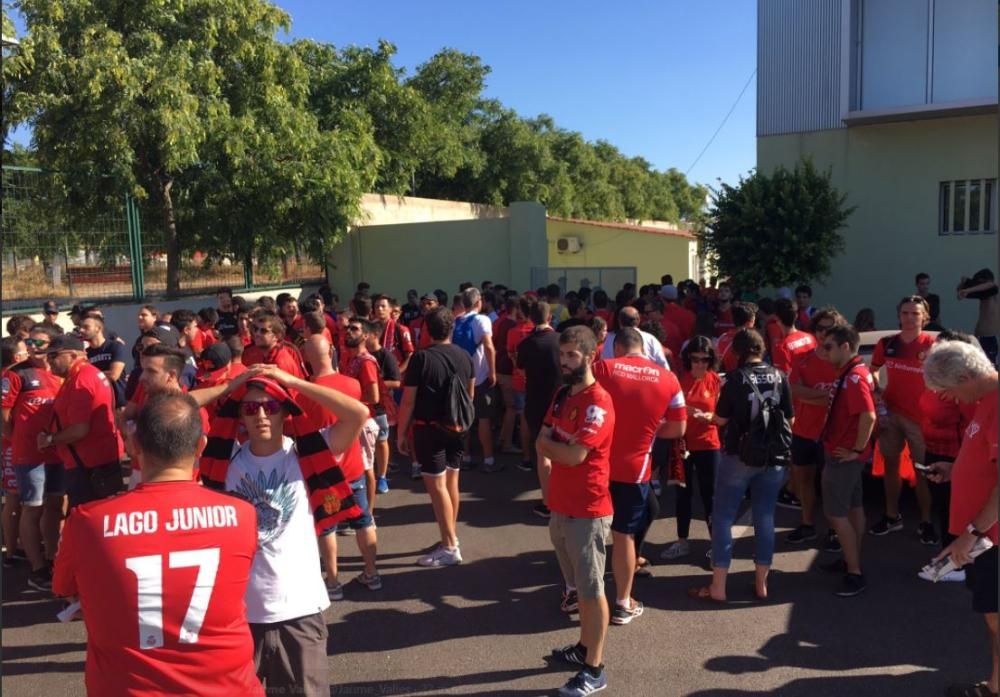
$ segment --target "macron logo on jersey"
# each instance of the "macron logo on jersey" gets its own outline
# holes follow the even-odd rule
[[[967,428],[966,433],[966,438],[973,438],[980,432],[981,428],[978,422],[972,421]]]

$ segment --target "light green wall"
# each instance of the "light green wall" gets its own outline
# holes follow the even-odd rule
[[[995,115],[902,122],[757,138],[757,169],[767,173],[780,164],[790,167],[803,156],[811,156],[820,169],[832,168],[833,184],[848,195],[848,203],[858,207],[843,232],[847,248],[834,262],[826,284],[813,283],[815,304],[833,304],[851,319],[863,307],[873,307],[879,328],[894,328],[895,303],[904,295],[914,292],[913,277],[920,270],[932,275],[931,290],[942,298],[942,324],[971,332],[974,326],[977,302],[956,300],[954,290],[960,277],[987,266],[997,272],[997,234],[944,236],[938,234],[939,182],[948,180],[997,177],[998,120]]]
[[[529,287],[531,267],[546,265],[545,224],[545,208],[536,203],[515,203],[510,206],[510,215],[504,218],[365,226],[355,229],[331,252],[330,285],[340,296],[342,306],[352,296],[358,282],[365,280],[377,291],[389,293],[402,300],[408,288],[416,288],[421,294],[440,287],[453,294],[464,280],[479,284],[486,279],[520,289]]]
[[[547,228],[549,268],[584,267],[636,267],[636,279],[638,284],[659,283],[661,276],[668,273],[678,282],[688,277],[690,239],[678,236],[659,234],[557,220],[549,220]],[[580,253],[560,254],[556,248],[557,239],[566,236],[580,237],[582,242]]]

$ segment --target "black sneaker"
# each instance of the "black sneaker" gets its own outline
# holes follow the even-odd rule
[[[570,591],[564,591],[562,594],[560,609],[563,612],[569,614],[577,612],[579,608],[579,604],[578,595],[576,590],[572,590]]]
[[[868,531],[872,536],[883,536],[893,532],[900,531],[904,528],[901,516],[897,515],[895,519],[885,516]]]
[[[851,574],[849,573],[844,576],[842,581],[835,593],[838,597],[852,597],[858,595],[864,591],[867,586],[866,581],[864,576],[860,574]]]
[[[551,518],[551,511],[544,503],[540,503],[533,508],[533,512],[540,517],[547,519]]]
[[[631,602],[631,607],[627,608],[617,603],[615,605],[610,621],[613,625],[625,625],[629,623],[634,619],[642,615],[644,610],[643,604],[633,599]]]
[[[846,574],[847,572],[847,566],[845,561],[843,558],[839,558],[832,562],[820,564],[819,568],[824,571],[829,573]]]
[[[552,658],[560,661],[576,665],[585,665],[586,657],[586,650],[579,643],[552,650],[551,656]]]
[[[535,467],[533,463],[529,461],[520,461],[514,466],[521,471],[526,472],[531,472],[535,471]]]
[[[779,493],[777,501],[777,506],[790,509],[801,510],[802,505],[800,500],[786,489],[781,489]]]
[[[785,538],[787,542],[794,544],[800,544],[814,540],[817,538],[815,527],[810,525],[799,525],[796,529],[789,533]]]
[[[936,533],[932,524],[928,522],[921,522],[918,526],[917,532],[921,544],[929,546],[934,546],[938,545],[940,541]]]
[[[830,528],[827,532],[826,539],[822,548],[822,551],[830,553],[840,553],[842,549],[839,539],[835,531]]]
[[[52,579],[51,570],[46,566],[41,569],[30,572],[27,581],[27,585],[33,589],[44,592],[51,592],[52,588]]]
[[[2,563],[3,568],[12,568],[17,566],[19,562],[14,556],[8,556],[4,555]]]

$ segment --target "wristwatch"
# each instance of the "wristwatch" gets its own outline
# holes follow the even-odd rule
[[[977,538],[981,538],[985,537],[987,533],[979,531],[971,522],[966,528],[966,532],[967,532]]]

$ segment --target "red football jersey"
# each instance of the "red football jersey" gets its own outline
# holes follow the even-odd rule
[[[693,336],[696,322],[696,314],[676,303],[670,302],[666,302],[663,311],[664,318],[668,320],[676,326],[681,333],[682,341],[689,339]]]
[[[339,373],[310,378],[313,383],[333,389],[361,402],[361,387],[358,380]],[[341,468],[345,478],[348,482],[352,482],[364,474],[364,462],[360,443],[360,439],[356,439],[350,448],[337,459],[337,463]],[[304,395],[298,394],[297,399],[305,414],[309,416],[311,420],[310,430],[318,431],[333,425],[337,422],[336,416],[331,412]]]
[[[827,361],[820,358],[814,350],[800,356],[794,362],[788,381],[793,385],[798,384],[812,389],[825,390],[831,395],[839,373],[837,368]],[[820,437],[827,418],[828,404],[809,404],[797,399],[793,399],[793,406],[795,417],[792,429],[793,435],[810,440],[816,440]]]
[[[532,322],[528,321],[523,321],[510,329],[506,336],[507,350],[512,359],[516,356],[517,349],[520,344],[533,330],[534,326]],[[515,360],[512,375],[512,387],[517,392],[524,392],[526,389],[526,377],[524,369],[518,368]]]
[[[145,402],[148,398],[148,394],[142,381],[140,381],[130,402],[140,409],[144,406]],[[203,434],[207,437],[211,430],[211,415],[207,406],[199,408],[203,430]],[[139,456],[133,455],[130,463],[132,471],[137,471],[141,470],[141,464]],[[193,478],[196,482],[199,477],[199,470],[196,462],[193,474]],[[187,386],[181,386],[181,392],[188,393]],[[217,405],[212,404],[213,409],[217,409]]]
[[[571,438],[590,449],[584,461],[574,467],[553,461],[549,482],[548,505],[553,512],[568,516],[582,518],[594,518],[612,515],[613,511],[609,488],[611,444],[615,426],[614,407],[610,396],[597,382],[574,395],[567,390],[560,390],[556,395],[545,419],[545,425],[553,427],[553,439],[564,444]]]
[[[790,375],[794,361],[797,357],[815,349],[817,342],[813,335],[800,331],[795,331],[773,344],[771,351],[772,365]]]
[[[62,445],[57,446],[60,459],[67,468],[73,468],[81,464],[85,467],[95,467],[120,461],[124,453],[124,445],[114,419],[114,393],[106,375],[83,358],[72,366],[53,403],[54,429],[61,430],[73,424],[89,421],[90,431],[86,437],[72,445],[72,449]]]
[[[949,530],[953,535],[960,535],[986,505],[998,478],[998,393],[996,389],[979,399],[975,414],[965,431],[960,449],[952,470],[952,491]],[[998,544],[998,525],[994,524],[987,533],[994,544]]]
[[[721,380],[717,372],[708,370],[703,378],[697,380],[689,373],[683,373],[680,381],[684,392],[686,405],[689,412],[686,431],[684,439],[687,450],[693,451],[719,450],[721,446],[717,425],[690,417],[690,413],[695,409],[714,414],[721,390]]]
[[[734,327],[725,331],[719,338],[716,348],[717,354],[720,358],[723,370],[727,372],[735,370],[739,367],[739,358],[735,351],[732,350],[732,343],[738,330]]]
[[[304,379],[306,375],[300,354],[293,344],[285,342],[280,342],[267,352],[255,345],[248,346],[244,351],[242,361],[245,366],[251,366],[259,363],[275,365],[286,372],[300,378]]]
[[[46,369],[34,368],[25,362],[3,373],[3,408],[11,409],[12,447],[12,464],[17,465],[31,465],[57,463],[61,462],[55,449],[50,448],[40,451],[37,446],[37,435],[41,432],[48,431],[52,422],[54,400],[63,381]]]
[[[716,313],[715,332],[717,337],[734,327],[734,323],[732,315],[732,307],[724,310],[717,310]]]
[[[844,375],[842,387],[835,397],[829,415],[829,421],[823,433],[823,444],[826,451],[832,453],[838,448],[853,449],[856,444],[859,416],[864,413],[875,413],[874,390],[874,382],[866,365],[861,360]],[[870,454],[870,449],[867,445],[864,452],[859,455],[859,459],[865,460]]]
[[[256,512],[249,503],[191,482],[141,483],[134,491],[77,507],[65,524],[54,567],[53,592],[60,596],[79,596],[88,637],[85,676],[86,688],[90,695],[139,697],[168,694],[210,695],[264,695],[253,665],[253,641],[247,624],[244,597],[257,544]]]
[[[889,411],[896,413],[919,423],[922,418],[918,407],[922,393],[927,389],[924,381],[922,366],[925,358],[935,341],[931,335],[922,332],[917,338],[907,344],[897,335],[882,338],[876,345],[871,359],[872,373],[876,372],[884,365],[886,369],[888,384],[884,386],[883,398]]]
[[[642,356],[629,355],[619,358],[605,359],[593,366],[594,376],[611,397],[615,412],[615,426],[611,449],[610,481],[629,483],[644,483],[651,477],[650,457],[657,430],[663,421],[686,421],[685,399],[679,383],[673,373]]]
[[[921,397],[919,408],[922,414],[921,431],[924,438],[926,452],[936,455],[954,458],[959,451],[963,434],[974,416],[976,408],[974,404],[958,403],[951,399],[944,398],[938,393],[928,390]],[[930,464],[934,461],[928,457],[925,463]]]

